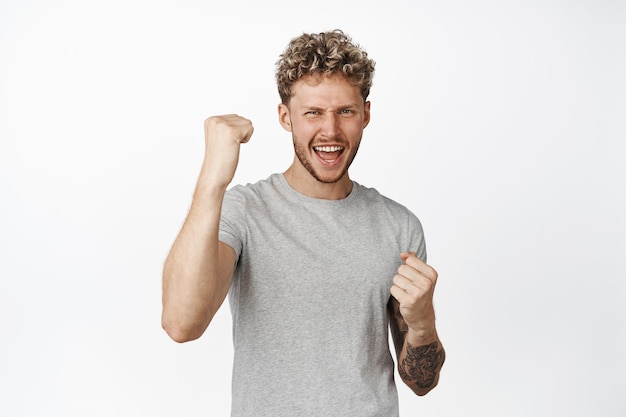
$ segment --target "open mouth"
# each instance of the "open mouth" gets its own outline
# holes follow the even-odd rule
[[[313,149],[321,161],[326,164],[333,164],[339,159],[345,148],[341,146],[314,146]]]

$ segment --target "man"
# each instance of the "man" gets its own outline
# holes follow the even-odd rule
[[[344,33],[338,30],[317,34],[305,34],[292,40],[278,61],[276,76],[281,102],[278,106],[278,119],[283,128],[291,133],[295,153],[292,165],[282,174],[275,174],[255,184],[229,188],[237,166],[240,146],[252,137],[253,123],[237,115],[214,116],[205,121],[206,151],[190,211],[166,261],[163,278],[163,327],[177,343],[200,338],[228,293],[232,313],[234,349],[232,416],[398,416],[398,403],[387,334],[390,326],[397,354],[399,375],[414,392],[422,396],[436,386],[445,355],[436,331],[432,299],[438,273],[424,262],[426,254],[421,225],[416,217],[403,206],[351,180],[347,171],[357,152],[364,129],[370,121],[370,103],[367,99],[374,74],[374,61]]]

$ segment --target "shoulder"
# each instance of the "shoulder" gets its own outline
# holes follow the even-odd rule
[[[278,174],[273,174],[266,178],[253,183],[239,184],[232,185],[227,191],[227,194],[242,194],[253,193],[257,191],[269,188],[275,188],[277,184],[278,180]]]
[[[423,229],[421,221],[415,213],[405,205],[397,201],[382,194],[374,188],[369,188],[355,183],[359,199],[368,212],[373,216],[382,224],[394,224],[398,233],[407,233],[409,241],[423,241]]]
[[[279,192],[280,185],[279,182],[278,174],[273,174],[268,177],[254,183],[240,184],[234,185],[226,191],[225,199],[245,201],[252,201],[255,199],[261,198],[265,195]]]
[[[405,205],[380,193],[376,188],[367,187],[356,182],[354,182],[354,186],[361,201],[371,207],[376,207],[383,208],[396,216],[408,216],[417,218],[415,214]]]

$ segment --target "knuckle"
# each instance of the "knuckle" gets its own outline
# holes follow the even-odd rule
[[[435,282],[438,278],[438,273],[434,268],[430,267],[429,268],[430,275]]]
[[[225,116],[219,115],[215,115],[208,117],[206,120],[207,123],[220,123],[224,122],[225,118]]]

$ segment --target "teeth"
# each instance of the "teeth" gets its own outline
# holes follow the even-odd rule
[[[343,147],[337,146],[317,146],[313,148],[315,149],[314,150],[320,152],[318,151],[325,152],[334,152],[338,151],[343,150]]]

